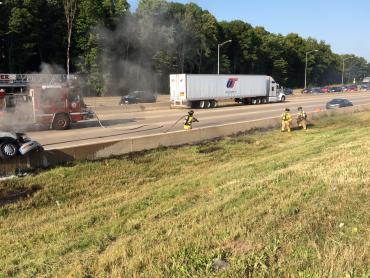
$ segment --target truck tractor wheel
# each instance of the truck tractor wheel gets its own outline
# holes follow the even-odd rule
[[[66,114],[57,114],[54,119],[52,124],[52,128],[56,130],[65,130],[69,128],[70,128],[71,121],[68,115]]]
[[[262,101],[263,104],[266,104],[268,102],[267,99],[268,98],[263,98]]]
[[[218,105],[217,101],[213,100],[211,101],[210,102],[211,108],[216,108]]]
[[[211,102],[209,101],[205,101],[205,108],[208,109],[211,107]]]
[[[3,159],[9,159],[17,155],[18,153],[18,148],[16,144],[16,143],[9,141],[1,144],[0,149],[0,157]]]
[[[286,99],[285,96],[282,96],[281,98],[281,102],[285,102]]]

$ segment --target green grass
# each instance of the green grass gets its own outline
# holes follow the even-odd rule
[[[0,277],[16,276],[21,277],[370,277],[370,169],[370,113],[360,113],[352,116],[339,116],[321,119],[308,132],[298,131],[289,134],[276,131],[255,133],[221,140],[197,146],[189,146],[173,149],[161,149],[141,154],[94,162],[77,163],[68,167],[60,167],[31,176],[0,183],[0,199],[19,191],[30,192],[28,197],[0,207]],[[229,262],[226,270],[216,270],[211,263],[217,257]]]

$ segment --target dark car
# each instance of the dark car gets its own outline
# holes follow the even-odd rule
[[[331,87],[330,90],[330,92],[342,92],[343,91],[342,87]]]
[[[324,92],[320,89],[322,88],[312,88],[311,91],[311,93],[317,94],[318,93],[322,93]]]
[[[122,97],[119,104],[122,105],[126,104],[145,103],[151,103],[156,102],[156,97],[153,93],[146,91],[134,91],[125,96]]]
[[[360,89],[363,91],[365,91],[370,90],[370,85],[366,84],[362,84]]]
[[[353,103],[350,101],[346,99],[333,99],[326,104],[326,109],[333,109],[345,107],[353,106]]]
[[[284,88],[284,94],[287,95],[292,95],[293,93],[293,89],[289,88]]]
[[[304,89],[303,89],[301,93],[304,94],[311,93],[312,89],[310,88],[306,88]]]
[[[39,151],[44,149],[39,143],[28,138],[25,134],[21,133],[4,132],[0,132],[0,159],[8,159],[13,157],[19,154],[24,155],[32,151]]]

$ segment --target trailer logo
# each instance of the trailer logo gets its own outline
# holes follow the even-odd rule
[[[236,83],[238,80],[238,78],[229,78],[229,81],[228,79],[226,87],[231,89],[235,87]]]

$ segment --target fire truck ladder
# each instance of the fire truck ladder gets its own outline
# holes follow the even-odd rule
[[[61,85],[66,83],[71,80],[77,80],[77,75],[57,74],[4,74],[0,73],[0,88],[5,88],[26,87],[29,85],[44,85],[48,86],[57,85]]]

